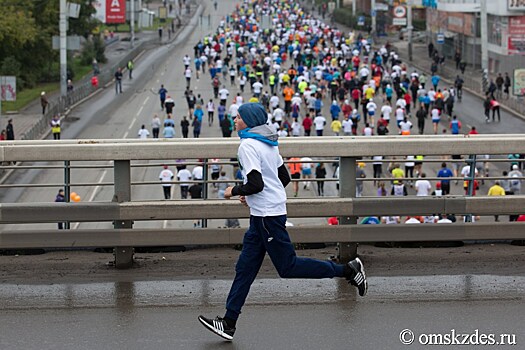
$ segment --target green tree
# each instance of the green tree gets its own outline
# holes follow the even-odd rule
[[[59,52],[52,49],[52,36],[59,35],[59,0],[0,0],[0,66],[4,74],[12,74],[17,75],[20,88],[31,87],[37,83],[50,80],[55,81],[59,79]],[[98,23],[92,16],[95,11],[90,1],[80,0],[69,0],[82,5],[78,19],[69,18],[68,35],[78,35],[88,38]],[[11,72],[15,67],[19,67],[18,72]]]
[[[5,57],[11,55],[15,55],[19,52],[21,47],[31,41],[35,40],[37,33],[37,28],[34,20],[29,1],[25,0],[20,1],[15,7],[12,2],[9,2],[5,0],[0,0],[0,57]]]
[[[74,0],[70,2],[74,2],[81,5],[79,16],[79,18],[75,19],[69,19],[69,35],[78,35],[82,36],[87,39],[99,24],[98,20],[96,20],[93,16],[97,10],[92,6],[91,1]]]

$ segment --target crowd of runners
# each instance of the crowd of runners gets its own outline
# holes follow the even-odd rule
[[[463,80],[459,75],[453,85],[445,85],[435,70],[431,76],[409,68],[389,44],[374,48],[370,39],[357,32],[344,32],[323,22],[305,10],[297,3],[261,0],[240,2],[233,12],[222,19],[215,33],[204,36],[182,60],[182,71],[187,85],[184,93],[188,111],[181,116],[174,116],[173,100],[163,85],[159,91],[161,108],[167,113],[163,122],[156,116],[152,122],[154,137],[175,137],[176,118],[183,137],[199,137],[203,127],[220,128],[223,137],[232,137],[233,121],[240,106],[247,102],[259,102],[267,109],[268,123],[280,137],[314,136],[363,136],[388,135],[477,133],[475,126],[466,131],[453,109],[462,95]],[[378,195],[402,195],[408,193],[419,195],[450,194],[450,180],[429,181],[424,178],[434,176],[423,168],[423,155],[410,155],[387,160],[378,155],[371,160],[374,178],[404,178],[398,181],[373,181]],[[293,179],[304,179],[303,183],[294,182],[293,192],[296,197],[300,189],[310,190],[310,179],[317,179],[317,195],[324,196],[324,179],[338,176],[338,167],[309,159],[293,159],[289,167]],[[440,170],[436,177],[468,177],[460,154],[445,158],[443,167],[450,170],[444,173]],[[358,164],[357,196],[362,195],[366,163]],[[193,91],[193,78],[208,81],[209,89]],[[486,102],[495,119],[498,107],[495,96],[489,95]],[[488,176],[488,163],[479,162],[479,177]],[[504,176],[515,170],[521,171],[521,162],[514,162]],[[513,189],[505,188],[507,194],[520,193],[521,181]],[[462,183],[468,190],[468,180]],[[263,28],[262,23],[271,23]]]

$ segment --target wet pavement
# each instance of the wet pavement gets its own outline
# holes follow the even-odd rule
[[[344,280],[304,280],[258,279],[254,284],[238,325],[234,343],[227,343],[203,328],[195,318],[200,314],[210,316],[223,315],[223,304],[232,280],[196,280],[40,285],[0,284],[0,349],[263,349],[418,349],[430,341],[429,334],[478,334],[494,334],[495,341],[515,342],[514,348],[523,348],[525,333],[522,325],[525,291],[525,276],[468,275],[407,277],[369,277],[369,294],[362,299]],[[415,343],[407,346],[400,342],[400,332],[406,329],[413,331]],[[410,340],[411,332],[405,331],[404,340]],[[515,335],[515,338],[500,338],[501,334]],[[460,346],[467,349],[476,347]]]

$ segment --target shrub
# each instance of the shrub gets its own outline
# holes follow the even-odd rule
[[[84,44],[80,57],[82,65],[91,65],[93,58],[96,58],[97,62],[102,63],[108,62],[105,56],[105,45],[102,39],[98,36],[94,36],[91,40],[87,40]]]

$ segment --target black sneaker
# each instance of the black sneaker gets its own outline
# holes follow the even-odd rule
[[[360,296],[366,295],[368,287],[366,276],[363,265],[360,259],[356,258],[348,263],[349,268],[353,271],[352,276],[347,278],[349,281],[349,283],[357,287]]]
[[[226,321],[222,318],[218,316],[214,319],[209,319],[199,315],[198,319],[206,328],[214,333],[227,340],[230,341],[232,340],[236,329],[229,327]]]

